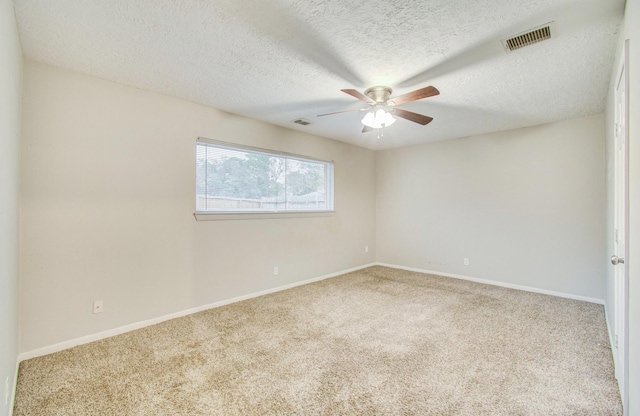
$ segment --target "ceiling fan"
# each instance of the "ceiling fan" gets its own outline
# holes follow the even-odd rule
[[[434,118],[399,108],[395,106],[437,95],[440,93],[435,87],[431,86],[425,87],[399,96],[391,99],[392,88],[385,86],[375,86],[367,89],[363,94],[354,89],[342,89],[341,91],[350,95],[370,105],[364,108],[353,110],[346,110],[318,115],[318,117],[348,112],[361,111],[366,111],[367,113],[362,120],[363,128],[362,132],[364,133],[378,128],[378,138],[382,137],[383,128],[392,125],[396,120],[394,115],[422,125],[427,125]]]

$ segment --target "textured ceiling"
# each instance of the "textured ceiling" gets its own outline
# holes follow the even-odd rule
[[[42,0],[15,0],[15,8],[25,57],[133,86],[180,98],[263,121],[375,149],[403,146],[539,124],[603,112],[625,0],[366,0]],[[377,140],[375,132],[361,133],[362,113],[354,112],[318,118],[316,114],[363,107],[363,103],[339,91],[344,88],[363,90],[374,85],[389,85],[396,96],[432,84],[440,90],[441,95],[401,106],[405,109],[433,116],[434,121],[424,126],[400,119]],[[552,39],[509,53],[505,51],[500,40],[551,21],[555,24]],[[305,128],[291,122],[300,116],[313,122]]]

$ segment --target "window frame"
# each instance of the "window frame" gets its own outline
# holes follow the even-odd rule
[[[335,191],[335,178],[334,174],[335,166],[334,161],[321,159],[298,154],[262,148],[200,137],[196,138],[195,154],[196,164],[197,160],[198,147],[202,145],[217,148],[235,151],[263,154],[270,156],[305,162],[318,162],[326,165],[325,172],[325,182],[327,201],[326,200],[327,209],[304,210],[283,209],[263,210],[198,210],[196,200],[196,208],[194,214],[195,220],[222,220],[245,219],[263,219],[296,218],[330,216],[335,213],[334,197]],[[194,193],[196,198],[198,197],[197,186]],[[196,169],[195,178],[197,184],[198,173]]]

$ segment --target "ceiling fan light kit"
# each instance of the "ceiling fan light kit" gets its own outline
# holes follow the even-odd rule
[[[367,113],[361,121],[363,125],[373,128],[378,129],[384,127],[388,127],[394,123],[395,123],[396,119],[391,113],[386,111],[382,108],[373,109]]]
[[[401,109],[396,109],[395,106],[433,96],[438,95],[439,91],[435,87],[431,86],[426,87],[402,95],[390,100],[392,88],[385,86],[376,86],[368,88],[363,94],[353,89],[343,89],[341,91],[354,97],[368,104],[370,108],[366,108],[355,110],[347,110],[318,115],[323,116],[354,111],[368,111],[361,121],[365,128],[361,131],[365,133],[373,129],[378,129],[378,138],[382,138],[382,132],[384,127],[388,127],[395,123],[396,119],[393,115],[422,125],[426,125],[434,119],[431,117]]]

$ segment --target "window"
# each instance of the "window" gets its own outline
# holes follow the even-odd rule
[[[199,138],[196,144],[196,213],[264,213],[333,211],[333,163],[290,154],[207,140]]]

